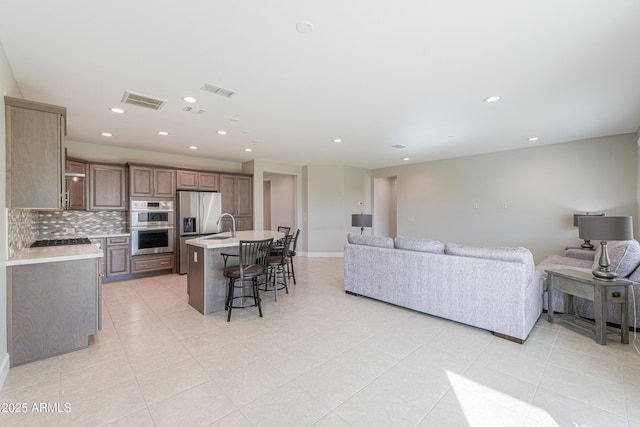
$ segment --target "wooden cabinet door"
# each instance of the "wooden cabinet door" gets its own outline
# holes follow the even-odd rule
[[[221,195],[222,213],[229,213],[235,216],[236,215],[235,204],[235,177],[227,175],[220,175],[220,180],[219,184]]]
[[[90,164],[89,169],[89,210],[126,210],[127,206],[126,199],[126,171],[124,166],[110,165]]]
[[[172,198],[175,197],[176,183],[176,179],[175,170],[171,169],[153,169],[154,192],[153,195],[157,197],[168,197]]]
[[[243,176],[236,177],[235,190],[236,216],[253,216],[252,203],[252,178]]]
[[[176,179],[177,183],[176,185],[177,189],[196,190],[198,189],[198,172],[193,171],[176,170]]]
[[[107,277],[129,274],[130,270],[130,250],[129,245],[118,245],[116,246],[107,246],[106,251],[106,261],[107,259],[106,273]]]
[[[219,174],[207,173],[202,173],[202,172],[198,174],[198,189],[205,191],[218,191],[219,187],[218,182],[219,178]]]
[[[17,99],[5,97],[7,161],[6,173],[7,179],[6,186],[7,208],[21,208],[62,209],[66,191],[64,175],[65,166],[64,155],[64,108]]]
[[[70,210],[86,210],[87,206],[87,192],[86,183],[87,167],[86,163],[70,160],[66,160],[66,172],[74,174],[84,174],[84,177],[80,177],[72,176],[66,177],[67,197],[67,204],[66,208]]]
[[[134,166],[130,166],[129,169],[130,191],[130,196],[145,196],[152,197],[154,194],[153,169],[148,167]]]

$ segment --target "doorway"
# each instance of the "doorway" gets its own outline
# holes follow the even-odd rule
[[[397,177],[374,178],[374,194],[373,217],[373,234],[380,236],[397,237]]]
[[[278,226],[286,226],[290,227],[293,234],[297,228],[297,181],[297,177],[294,175],[271,173],[264,172],[263,177],[263,216],[264,220],[263,227],[267,230],[276,230]]]

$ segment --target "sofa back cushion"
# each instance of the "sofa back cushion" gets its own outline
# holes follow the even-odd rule
[[[392,237],[377,236],[363,235],[352,233],[348,233],[347,239],[349,243],[354,244],[371,246],[394,249],[394,243]]]
[[[533,277],[535,265],[532,253],[528,249],[521,247],[514,248],[508,247],[491,247],[469,246],[452,243],[445,244],[445,254],[501,261],[519,263],[525,264],[527,268],[527,279],[530,281]]]
[[[445,254],[445,246],[443,243],[436,240],[424,239],[409,238],[403,237],[395,237],[395,248],[400,249],[419,252],[425,252],[437,254]]]
[[[608,241],[608,253],[610,261],[610,269],[617,273],[618,277],[626,277],[633,273],[640,264],[640,243],[635,240],[627,240],[623,241]],[[602,246],[598,244],[592,268],[595,269],[599,268],[599,261],[602,251]]]

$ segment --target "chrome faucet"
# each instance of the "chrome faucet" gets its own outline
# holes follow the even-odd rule
[[[236,223],[235,219],[232,214],[226,213],[222,213],[218,219],[216,224],[219,225],[220,222],[223,216],[229,216],[232,220],[233,229],[232,230],[232,237],[236,237]]]

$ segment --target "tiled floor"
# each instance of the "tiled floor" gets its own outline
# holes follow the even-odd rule
[[[640,357],[631,346],[610,342],[604,347],[560,324],[552,325],[541,319],[524,346],[493,337],[489,332],[344,293],[342,281],[343,259],[297,257],[298,284],[274,303],[272,294],[264,294],[264,318],[259,318],[255,310],[237,310],[228,324],[224,312],[204,317],[188,306],[185,276],[169,275],[103,285],[104,325],[87,349],[11,369],[0,397],[0,403],[27,403],[28,413],[0,413],[0,425],[153,426],[459,426],[640,426]],[[59,412],[31,412],[33,403],[59,403]]]

